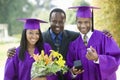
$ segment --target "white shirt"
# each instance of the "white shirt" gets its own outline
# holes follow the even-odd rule
[[[91,30],[86,34],[87,38],[87,42],[88,42],[93,33]],[[83,40],[83,38],[85,34],[84,34],[80,32],[82,38]]]

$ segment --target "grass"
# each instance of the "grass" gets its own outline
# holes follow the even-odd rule
[[[6,42],[8,43],[4,42],[0,42],[0,76],[1,80],[3,80],[4,72],[4,67],[6,62],[7,56],[7,51],[9,48],[16,47],[18,46],[19,42]]]
[[[15,35],[15,37],[11,37],[7,39],[7,41],[4,40],[0,41],[0,76],[1,80],[3,80],[4,72],[4,67],[6,62],[7,56],[7,50],[10,48],[19,46],[19,44],[20,40],[19,42],[20,36],[19,35]]]
[[[9,48],[16,47],[18,46],[19,42],[13,42],[15,43],[11,42],[6,42],[8,43],[3,42],[1,43],[0,44],[0,67],[2,67],[5,63],[7,56],[7,51]]]

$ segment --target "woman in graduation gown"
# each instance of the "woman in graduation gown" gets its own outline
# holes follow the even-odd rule
[[[32,64],[35,60],[33,58],[33,54],[38,54],[38,53],[40,54],[43,49],[45,53],[49,55],[50,53],[51,48],[48,43],[43,43],[42,33],[41,32],[39,23],[45,23],[47,22],[40,20],[36,19],[32,19],[32,18],[30,19],[18,19],[21,21],[25,22],[24,29],[22,33],[22,37],[21,39],[20,46],[16,49],[16,53],[12,58],[8,58],[6,62],[4,76],[4,80],[31,80],[31,70]],[[39,79],[40,80],[55,80],[55,77],[51,75],[52,76],[47,76],[43,78]]]

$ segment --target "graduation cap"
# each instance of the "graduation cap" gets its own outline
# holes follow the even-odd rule
[[[29,29],[33,30],[36,29],[40,29],[40,23],[47,23],[47,22],[42,20],[31,18],[24,18],[20,19],[16,19],[25,23],[24,25],[24,29]]]
[[[92,18],[92,32],[94,29],[94,20],[93,9],[100,9],[97,7],[91,6],[87,5],[89,6],[81,6],[69,7],[69,9],[77,9],[76,16],[76,17],[81,18]],[[92,11],[91,12],[91,10],[92,10]]]

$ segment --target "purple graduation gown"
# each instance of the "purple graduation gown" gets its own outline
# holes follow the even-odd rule
[[[85,46],[80,35],[77,39],[70,43],[68,52],[67,57],[67,64],[70,68],[73,67],[73,61],[77,60],[81,60],[82,62],[82,66],[83,64],[84,71],[83,73],[76,76],[75,79],[76,80],[116,80],[116,75],[115,73],[118,68],[118,67],[120,63],[120,50],[119,48],[113,39],[111,38],[106,37],[102,32],[95,30],[94,31],[89,41],[87,46]],[[91,46],[96,49],[97,52],[99,57],[99,64],[92,62],[94,61],[89,60],[85,57],[87,49],[86,51],[86,49],[90,47]],[[71,80],[71,74],[69,71],[68,75],[67,80]]]
[[[22,61],[18,58],[19,50],[19,46],[16,50],[16,54],[11,58],[8,58],[6,62],[5,69],[4,80],[31,80],[31,71],[30,73],[32,65],[32,64],[34,61],[35,60],[31,57],[30,56],[28,52],[26,50],[26,54],[25,59],[26,60]],[[45,42],[44,47],[44,49],[45,53],[49,54],[50,53],[49,50],[51,50],[51,47],[47,44]],[[57,77],[53,75],[51,76],[47,76],[47,80],[58,80],[55,78]],[[34,53],[36,54],[40,52],[38,50],[36,47]]]

